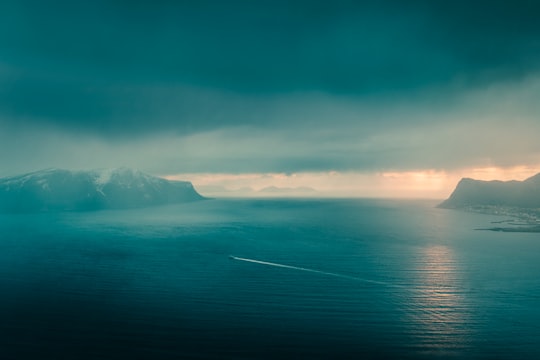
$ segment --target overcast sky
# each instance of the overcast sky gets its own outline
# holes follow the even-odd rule
[[[458,173],[477,168],[537,168],[540,163],[540,1],[438,1],[434,0],[388,1],[232,1],[126,1],[56,1],[20,0],[0,3],[0,177],[49,167],[82,168],[129,166],[160,175],[189,174],[340,173],[369,174],[423,172]]]

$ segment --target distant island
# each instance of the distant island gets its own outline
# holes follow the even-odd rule
[[[198,187],[198,188],[202,193],[209,196],[226,197],[239,197],[262,198],[269,198],[273,197],[277,198],[282,197],[311,197],[316,195],[319,193],[316,189],[309,187],[285,187],[269,186],[257,190],[251,187],[243,187],[235,189],[230,189],[223,186],[209,185],[205,185]]]
[[[519,219],[519,222],[506,222],[513,226],[503,227],[497,227],[486,229],[488,230],[514,232],[540,232],[540,173],[522,181],[483,181],[467,178],[461,179],[456,188],[448,199],[438,205],[439,208],[456,209],[498,215],[507,215],[511,217]]]
[[[113,169],[82,171],[73,171],[58,169],[49,169],[10,177],[0,178],[0,211],[5,212],[75,211],[85,211],[107,209],[124,209],[185,202],[204,199],[193,187],[191,183],[186,181],[171,181],[126,168]]]
[[[292,195],[310,195],[317,192],[315,189],[308,187],[282,187],[271,186],[260,189],[258,192],[262,194],[271,194]]]

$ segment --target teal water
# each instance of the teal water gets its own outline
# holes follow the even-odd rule
[[[536,358],[540,357],[540,234],[504,233],[474,230],[491,226],[499,217],[438,209],[429,201],[350,200],[211,200],[195,203],[138,210],[54,214],[0,215],[0,359],[135,359],[225,358],[244,359],[271,358]]]

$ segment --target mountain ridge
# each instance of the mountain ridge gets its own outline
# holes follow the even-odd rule
[[[489,181],[477,180],[469,178],[462,178],[459,182],[449,198],[437,206],[443,208],[463,208],[479,206],[498,206],[522,208],[540,208],[540,173],[521,181],[513,180],[507,181],[493,180]]]
[[[7,212],[73,211],[82,211],[108,209],[134,208],[199,200],[203,198],[188,181],[172,181],[157,177],[135,170],[127,168],[80,170],[75,171],[62,169],[50,168],[0,179],[0,211]]]

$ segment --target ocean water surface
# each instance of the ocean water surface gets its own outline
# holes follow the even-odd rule
[[[540,234],[528,233],[508,233],[474,230],[492,226],[500,217],[438,209],[432,201],[348,200],[213,200],[136,210],[72,213],[0,215],[0,359],[128,359],[232,358],[237,359],[282,358],[501,358],[540,358]]]

